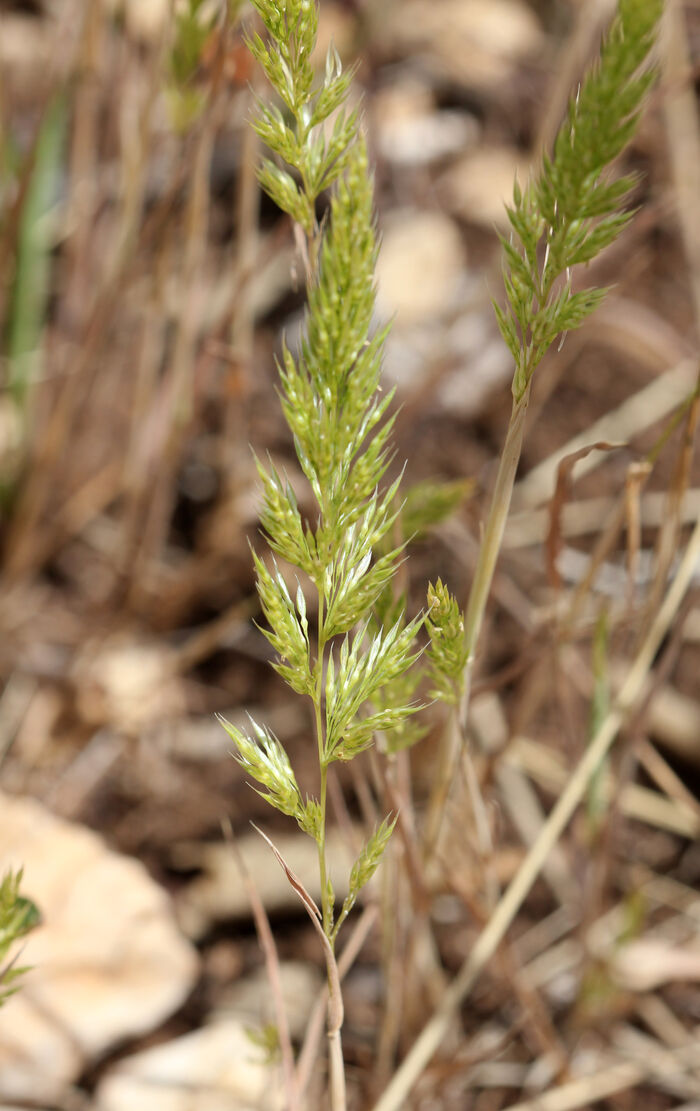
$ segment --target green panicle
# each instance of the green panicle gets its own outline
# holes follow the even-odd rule
[[[569,104],[567,116],[557,136],[552,156],[544,156],[540,172],[524,190],[516,183],[508,215],[512,230],[510,238],[502,237],[507,308],[495,307],[499,329],[517,364],[512,388],[516,402],[522,397],[539,362],[558,335],[579,327],[604,299],[606,289],[571,290],[570,268],[590,261],[617,238],[634,214],[624,208],[637,182],[635,174],[612,178],[608,169],[630,141],[637,126],[643,100],[654,79],[655,71],[646,64],[655,40],[664,0],[620,0],[617,14],[602,45],[600,57]]]

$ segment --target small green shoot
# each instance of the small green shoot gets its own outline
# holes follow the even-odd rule
[[[33,383],[40,372],[40,350],[47,309],[52,244],[51,239],[50,213],[58,198],[60,168],[64,154],[67,104],[63,95],[58,95],[47,108],[38,136],[27,194],[22,209],[18,234],[17,253],[13,282],[11,290],[6,345],[9,367],[9,389],[20,417],[25,420]]]
[[[15,967],[13,961],[8,964],[3,963],[12,945],[27,934],[40,923],[40,914],[35,904],[20,893],[22,870],[15,873],[7,872],[0,884],[0,1006],[19,989],[18,979],[29,970],[28,966]]]

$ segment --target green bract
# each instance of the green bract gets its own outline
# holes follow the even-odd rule
[[[456,706],[462,694],[464,679],[464,672],[467,656],[465,641],[463,616],[456,600],[449,592],[439,578],[435,586],[429,585],[427,598],[429,611],[425,621],[430,641],[428,656],[430,667],[430,677],[433,684],[432,697]]]
[[[352,869],[350,877],[349,891],[344,901],[334,932],[337,933],[340,926],[352,909],[359,893],[372,877],[377,868],[386,845],[394,829],[396,822],[396,818],[392,819],[386,818],[371,836],[361,851]]]

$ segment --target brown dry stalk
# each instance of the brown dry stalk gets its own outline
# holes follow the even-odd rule
[[[230,821],[227,819],[222,822],[222,831],[234,854],[238,868],[247,891],[259,939],[264,955],[267,974],[273,998],[284,1080],[287,1111],[299,1111],[299,1100],[291,1039],[284,1002],[278,954],[268,917],[258,891],[235,841]]]

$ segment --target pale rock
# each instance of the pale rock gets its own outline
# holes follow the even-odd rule
[[[467,221],[491,228],[495,226],[503,230],[510,226],[504,204],[512,204],[514,182],[516,177],[522,187],[527,181],[529,173],[529,164],[518,149],[504,146],[485,148],[465,156],[447,171],[440,181],[440,190],[450,211]]]
[[[167,21],[170,4],[168,0],[125,0],[125,17],[128,30],[136,38],[146,41],[157,41],[162,34]]]
[[[84,719],[97,726],[105,723],[129,735],[139,734],[145,727],[166,719],[178,718],[184,709],[182,687],[174,675],[168,653],[159,645],[116,639],[100,646],[89,645],[76,663],[74,680],[78,695],[79,709]]]
[[[95,1111],[231,1111],[281,1111],[283,1100],[278,1071],[274,1066],[263,1064],[240,1019],[230,1018],[215,1022],[192,1033],[124,1059],[104,1077],[96,1092]]]
[[[539,21],[529,6],[520,0],[400,0],[390,8],[387,31],[401,51],[421,50],[425,58],[442,80],[446,77],[468,88],[490,89],[512,76],[515,63],[534,54],[543,48],[544,37]]]
[[[209,1024],[197,1031],[125,1059],[108,1072],[96,1093],[95,1111],[172,1111],[281,1111],[283,1101],[278,1069],[262,1062],[260,1052],[245,1033],[275,1022],[274,1002],[265,968],[261,968],[227,990]],[[302,1039],[312,1010],[323,984],[323,978],[318,970],[300,962],[282,962],[279,968],[283,999],[292,1037]]]
[[[372,108],[379,152],[385,160],[398,166],[419,166],[428,165],[457,154],[474,145],[479,133],[479,125],[474,117],[462,111],[437,110],[427,84],[411,79],[398,82],[378,91],[373,99]]]
[[[398,166],[417,166],[430,165],[457,154],[472,146],[477,138],[479,129],[475,119],[460,111],[443,110],[432,113],[420,115],[410,119],[396,120],[381,131],[379,138],[379,150],[384,158]]]
[[[371,110],[375,124],[381,136],[385,129],[393,124],[410,121],[418,117],[432,114],[436,109],[435,98],[430,84],[411,75],[404,77],[378,89],[372,99]]]
[[[458,228],[449,217],[438,211],[423,211],[408,209],[392,213],[383,224],[383,234],[377,269],[378,291],[378,311],[385,317],[396,315],[396,327],[409,326],[431,320],[444,314],[453,303],[458,282],[466,261],[465,251]]]
[[[266,969],[264,965],[246,978],[234,983],[225,991],[213,1018],[235,1017],[253,1028],[262,1028],[267,1024],[276,1022],[274,1000]],[[313,966],[299,961],[280,962],[279,972],[283,1002],[291,1037],[302,1041],[313,1008],[325,981],[319,970]]]
[[[429,370],[435,359],[435,352],[441,350],[442,330],[440,321],[433,321],[411,327],[394,328],[390,331],[385,351],[382,376],[385,387],[396,387],[401,391],[409,394],[422,388]]]
[[[21,961],[32,966],[19,993],[6,1004],[0,1026],[0,1098],[60,1101],[62,1090],[79,1076],[85,1065],[121,1039],[146,1034],[180,1006],[193,987],[198,971],[197,954],[176,928],[168,895],[151,880],[141,863],[109,851],[100,837],[83,827],[57,818],[35,800],[0,796],[0,871],[24,866],[23,891],[37,903],[44,923],[24,940]]]
[[[444,20],[443,27],[448,31],[440,37],[446,40],[461,40],[466,47],[472,43],[474,47],[504,58],[516,59],[521,58],[541,47],[543,40],[541,26],[531,7],[519,0],[469,0],[468,4],[461,0],[444,0],[440,3],[431,5],[432,11]]]
[[[443,409],[467,418],[472,418],[480,413],[491,396],[512,378],[512,358],[505,344],[494,327],[491,318],[483,313],[465,312],[455,323],[449,333],[450,345],[454,360],[452,373],[444,377],[437,387],[436,395]]]
[[[36,93],[36,77],[37,69],[46,73],[50,66],[55,43],[53,37],[55,30],[48,21],[29,19],[24,15],[14,13],[3,8],[1,17],[0,36],[0,65],[5,80],[12,78],[14,92],[20,91],[24,94],[33,89]]]
[[[130,34],[141,41],[149,43],[158,41],[164,30],[169,16],[170,0],[107,0],[107,7],[115,15],[121,15]]]
[[[4,1005],[0,1025],[0,1098],[18,1099],[29,1098],[50,1102],[60,1098],[61,1094],[82,1071],[85,1056],[80,1047],[74,1043],[70,1031],[62,1028],[52,1015],[42,1014],[34,999],[34,985],[41,972],[35,968],[23,977],[21,989]],[[31,937],[20,959],[24,963],[32,959]]]

